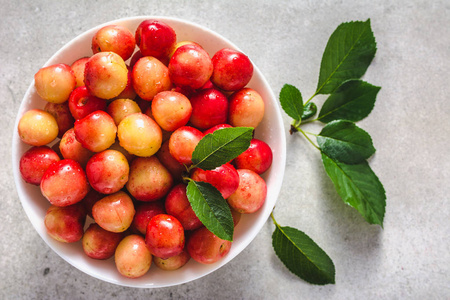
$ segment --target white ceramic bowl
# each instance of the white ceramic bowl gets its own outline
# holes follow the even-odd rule
[[[191,260],[181,269],[174,271],[164,271],[153,265],[145,276],[137,279],[129,279],[122,276],[117,272],[113,259],[102,261],[88,258],[84,253],[80,242],[69,244],[61,243],[54,240],[47,235],[43,220],[50,203],[41,195],[39,187],[28,184],[22,180],[19,170],[19,162],[22,154],[31,147],[20,141],[17,131],[17,125],[20,118],[27,110],[34,108],[43,108],[46,102],[37,95],[32,81],[24,97],[17,115],[15,124],[12,145],[13,172],[19,198],[26,213],[33,226],[45,242],[59,255],[70,264],[89,275],[107,282],[130,287],[152,288],[176,285],[197,279],[214,271],[226,264],[240,253],[253,240],[269,217],[277,199],[282,183],[285,167],[286,149],[285,134],[278,102],[261,72],[254,65],[254,75],[248,86],[253,88],[261,94],[266,106],[264,119],[255,131],[255,136],[267,142],[272,147],[274,158],[272,166],[263,176],[266,181],[268,189],[267,198],[263,207],[256,213],[242,216],[241,220],[235,230],[234,239],[230,252],[221,260],[211,265],[203,265]],[[72,64],[78,58],[92,55],[91,48],[91,40],[94,33],[104,26],[110,24],[118,24],[126,26],[133,34],[139,23],[146,19],[158,19],[172,26],[176,32],[178,41],[185,40],[191,40],[201,44],[208,53],[212,56],[216,51],[226,47],[239,50],[234,44],[218,34],[204,27],[180,19],[161,17],[150,17],[144,16],[121,19],[100,25],[85,32],[68,43],[63,47],[48,60],[45,66],[60,63]]]

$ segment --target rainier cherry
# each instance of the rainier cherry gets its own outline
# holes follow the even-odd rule
[[[82,243],[83,249],[85,254],[91,258],[96,259],[107,259],[113,256],[118,245],[123,237],[123,233],[117,233],[108,231],[102,228],[96,223],[92,223],[87,229],[84,234],[82,238]]]
[[[173,184],[173,180],[170,173],[160,162],[156,156],[149,157],[139,157],[133,160],[131,164],[129,178],[128,182],[126,184],[126,188],[133,197],[141,201],[155,201],[165,196],[169,191]]]
[[[101,52],[111,51],[116,53],[121,56],[124,61],[130,58],[134,51],[136,44],[134,35],[125,27],[118,25],[108,25],[101,28],[100,30],[96,32],[92,39],[92,50],[94,54]]]
[[[112,101],[108,106],[106,110],[109,115],[114,119],[116,125],[118,126],[123,119],[127,116],[132,114],[141,112],[141,110],[138,104],[134,101],[130,99],[119,99]]]
[[[56,64],[47,67],[41,68],[34,76],[35,80],[35,84],[36,92],[44,99],[49,102],[56,103],[61,103],[65,102],[76,85],[76,78],[70,66],[63,64]]]
[[[82,237],[84,232],[84,227],[86,216],[85,209],[81,203],[77,203],[75,204],[63,207],[52,205],[47,210],[44,220],[46,231],[52,238],[58,241],[66,243],[71,243],[79,241]]]
[[[228,197],[227,201],[232,208],[241,213],[253,213],[260,209],[264,203],[266,198],[267,193],[267,189],[265,181],[256,173],[250,170],[244,169],[238,169],[237,171],[239,175],[239,185],[236,191]]]
[[[252,139],[249,148],[237,157],[236,157],[234,161],[238,169],[249,169],[259,174],[263,173],[271,166],[273,157],[272,151],[269,145],[263,141],[258,139]]]
[[[65,159],[52,163],[44,174],[41,181],[40,186],[41,191],[45,198],[47,198],[50,203],[56,206],[66,206],[77,203],[83,199],[90,189],[85,172],[80,165],[80,164],[73,160],[69,159]]]
[[[78,162],[83,167],[85,167],[88,161],[95,153],[83,147],[81,143],[76,139],[74,128],[70,128],[72,129],[67,130],[60,141],[59,146],[59,150],[64,159],[72,159]]]
[[[162,143],[162,133],[161,129],[155,121],[145,114],[141,113],[135,113],[130,115],[129,115],[122,119],[118,126],[118,138],[121,146],[128,152],[137,156],[146,157],[153,155],[158,151]]]
[[[21,157],[19,166],[21,175],[25,182],[35,185],[40,185],[41,180],[45,172],[51,164],[60,160],[60,159],[56,152],[47,146],[41,146],[37,147],[33,147],[26,151]]]
[[[193,127],[187,126],[183,126],[174,131],[170,137],[169,142],[169,150],[171,155],[179,162],[188,165],[192,164],[192,154],[199,141],[203,138],[203,133],[197,129]]]
[[[159,93],[153,98],[151,106],[151,112],[155,120],[161,127],[163,129],[167,131],[173,131],[187,124],[191,116],[192,110],[191,101],[187,97],[180,93],[173,91],[164,91]]]
[[[201,47],[195,44],[187,44],[178,48],[171,57],[168,68],[171,81],[178,86],[186,86],[195,89],[201,88],[209,79],[213,71],[213,65],[208,53]]]
[[[116,267],[120,274],[126,277],[131,278],[137,278],[142,276],[146,274],[150,268],[152,261],[152,256],[146,245],[143,237],[137,234],[133,234],[126,237],[120,242],[116,249],[114,257]]]
[[[185,230],[192,230],[200,227],[203,225],[194,212],[188,199],[186,193],[186,185],[181,183],[172,188],[172,189],[166,197],[165,204],[165,208],[167,213],[177,218],[180,222]]]
[[[184,229],[179,221],[175,217],[165,214],[160,214],[153,217],[148,224],[145,239],[146,244],[151,253],[156,256],[164,259],[178,255],[182,252],[185,244],[185,240]]]
[[[73,90],[69,98],[68,103],[69,109],[72,115],[76,120],[81,119],[93,112],[99,110],[105,110],[107,105],[106,100],[96,97],[90,94],[85,86],[81,86]]]
[[[154,96],[160,92],[168,90],[171,88],[171,81],[169,77],[169,73],[168,69],[164,64],[154,57],[150,56],[144,56],[137,61],[134,65],[132,71],[132,85],[135,91],[139,97],[150,102]]]
[[[156,216],[156,215],[165,213],[164,204],[160,201],[156,201],[152,202],[144,202],[136,203],[135,209],[136,211],[133,221],[131,226],[133,230],[138,232],[144,235],[146,234],[147,226],[152,217]]]
[[[76,138],[83,146],[85,148],[93,152],[99,152],[107,149],[115,142],[117,130],[115,123],[111,116],[105,112],[100,110],[92,113],[81,119],[76,120],[74,128]]]
[[[193,232],[190,236],[187,243],[187,250],[190,256],[196,261],[203,264],[211,264],[216,262],[228,253],[231,247],[231,242],[219,238],[212,233],[205,227],[201,227]]]
[[[153,261],[158,268],[165,270],[175,270],[180,268],[186,264],[190,259],[190,257],[186,249],[182,249],[184,250],[179,254],[165,259],[155,256],[153,257]]]
[[[221,192],[223,198],[226,199],[238,188],[239,182],[239,176],[235,168],[231,164],[227,163],[212,170],[203,170],[199,168],[194,169],[191,175],[191,178],[196,181],[208,182]]]
[[[85,75],[84,82],[89,92],[94,96],[105,99],[110,99],[119,95],[126,87],[128,80],[128,69],[123,59],[117,54],[113,52],[99,52],[90,57],[85,66]]]
[[[176,41],[176,33],[170,26],[163,22],[158,20],[145,20],[139,24],[137,28],[135,33],[135,37],[136,43],[139,48],[141,52],[144,56],[152,56],[158,59],[162,60],[167,59],[171,49],[175,45]]]
[[[193,126],[202,130],[207,129],[220,124],[226,123],[228,116],[228,106],[229,106],[227,97],[222,93],[219,90],[211,88],[212,89],[204,89],[193,95],[190,99],[192,106],[192,114],[190,118],[190,121]]]
[[[49,113],[43,110],[37,109],[33,109],[26,112],[21,118],[18,125],[18,131],[20,139],[27,144],[34,146],[42,146],[47,144],[51,142],[58,136],[59,132],[58,125],[54,117]]]
[[[86,63],[89,59],[89,57],[83,57],[79,59],[72,63],[71,68],[75,76],[76,80],[76,87],[84,86],[85,85],[84,80],[85,67]]]
[[[123,232],[128,229],[132,222],[135,212],[133,201],[125,192],[119,190],[119,192],[109,195],[97,201],[92,208],[92,214],[96,223],[104,229],[113,232]]]
[[[212,59],[214,69],[211,80],[216,86],[225,91],[235,91],[245,87],[253,76],[253,66],[249,58],[244,54],[238,51],[226,48],[224,48],[215,53]]]
[[[110,149],[97,153],[91,157],[86,166],[86,174],[91,187],[103,194],[111,194],[117,192],[122,189],[128,180],[129,172],[129,165],[125,156],[120,152],[116,150],[108,150]]]
[[[65,132],[74,126],[75,120],[72,115],[69,108],[68,101],[61,103],[53,103],[49,102],[45,105],[44,110],[52,115],[55,119],[57,123],[58,127],[58,137],[61,138]]]
[[[231,95],[230,100],[229,112],[229,116],[228,120],[231,125],[237,127],[241,126],[244,127],[251,127],[256,128],[262,120],[264,115],[265,109],[264,101],[258,92],[250,88],[245,88],[238,91]]]

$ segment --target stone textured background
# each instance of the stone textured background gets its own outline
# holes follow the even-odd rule
[[[249,299],[448,299],[450,295],[450,173],[449,153],[450,143],[449,65],[450,59],[450,1],[349,1],[345,0],[299,1],[168,1],[16,1],[0,0],[0,69],[0,101],[4,116],[0,118],[0,156],[4,159],[0,173],[1,242],[0,247],[0,299]],[[180,286],[160,289],[132,289],[103,282],[84,274],[61,259],[41,240],[24,213],[14,186],[11,162],[11,142],[16,113],[35,72],[63,45],[89,28],[114,19],[139,15],[178,17],[206,26],[231,40],[249,56],[265,75],[276,95],[285,82],[300,88],[306,99],[315,91],[322,53],[329,36],[342,21],[371,19],[378,48],[377,55],[363,79],[382,87],[372,114],[358,124],[372,135],[377,154],[369,161],[387,191],[387,204],[384,228],[367,224],[355,210],[343,204],[323,170],[318,152],[301,136],[287,136],[288,154],[285,177],[275,213],[279,223],[301,229],[316,241],[334,261],[337,273],[335,285],[319,286],[310,285],[291,274],[276,257],[271,245],[272,222],[268,221],[253,242],[226,266],[203,278]],[[284,114],[286,134],[291,120]]]

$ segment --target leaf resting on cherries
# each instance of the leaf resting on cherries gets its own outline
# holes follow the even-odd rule
[[[206,228],[218,237],[225,240],[232,241],[233,239],[234,224],[230,209],[226,201],[218,190],[209,183],[190,180],[187,186],[186,194],[194,212]]]
[[[193,152],[192,159],[194,166],[205,170],[212,170],[230,161],[235,158],[247,149],[250,145],[253,133],[253,128],[247,127],[236,127],[232,128],[225,128],[217,130],[210,134],[208,134],[202,138]]]
[[[210,134],[208,134],[201,139],[194,150],[192,157],[193,164],[189,169],[198,168],[206,170],[211,170],[224,164],[229,162],[248,149],[253,135],[253,128],[243,127],[235,127],[233,128],[226,128],[217,130]],[[188,183],[186,193],[193,210],[205,227],[218,237],[225,240],[233,241],[234,224],[230,209],[227,202],[216,188],[208,183],[195,181],[191,179],[187,179]]]

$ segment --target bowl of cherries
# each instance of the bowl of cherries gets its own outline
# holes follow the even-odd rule
[[[104,281],[125,286],[147,288],[177,285],[205,276],[229,262],[248,246],[266,222],[276,202],[283,180],[286,146],[282,117],[275,97],[264,77],[248,56],[227,39],[204,27],[180,19],[160,17],[133,17],[102,24],[76,37],[51,57],[43,67],[37,70],[18,111],[12,143],[14,177],[20,201],[31,223],[48,246],[70,264],[87,274]]]

